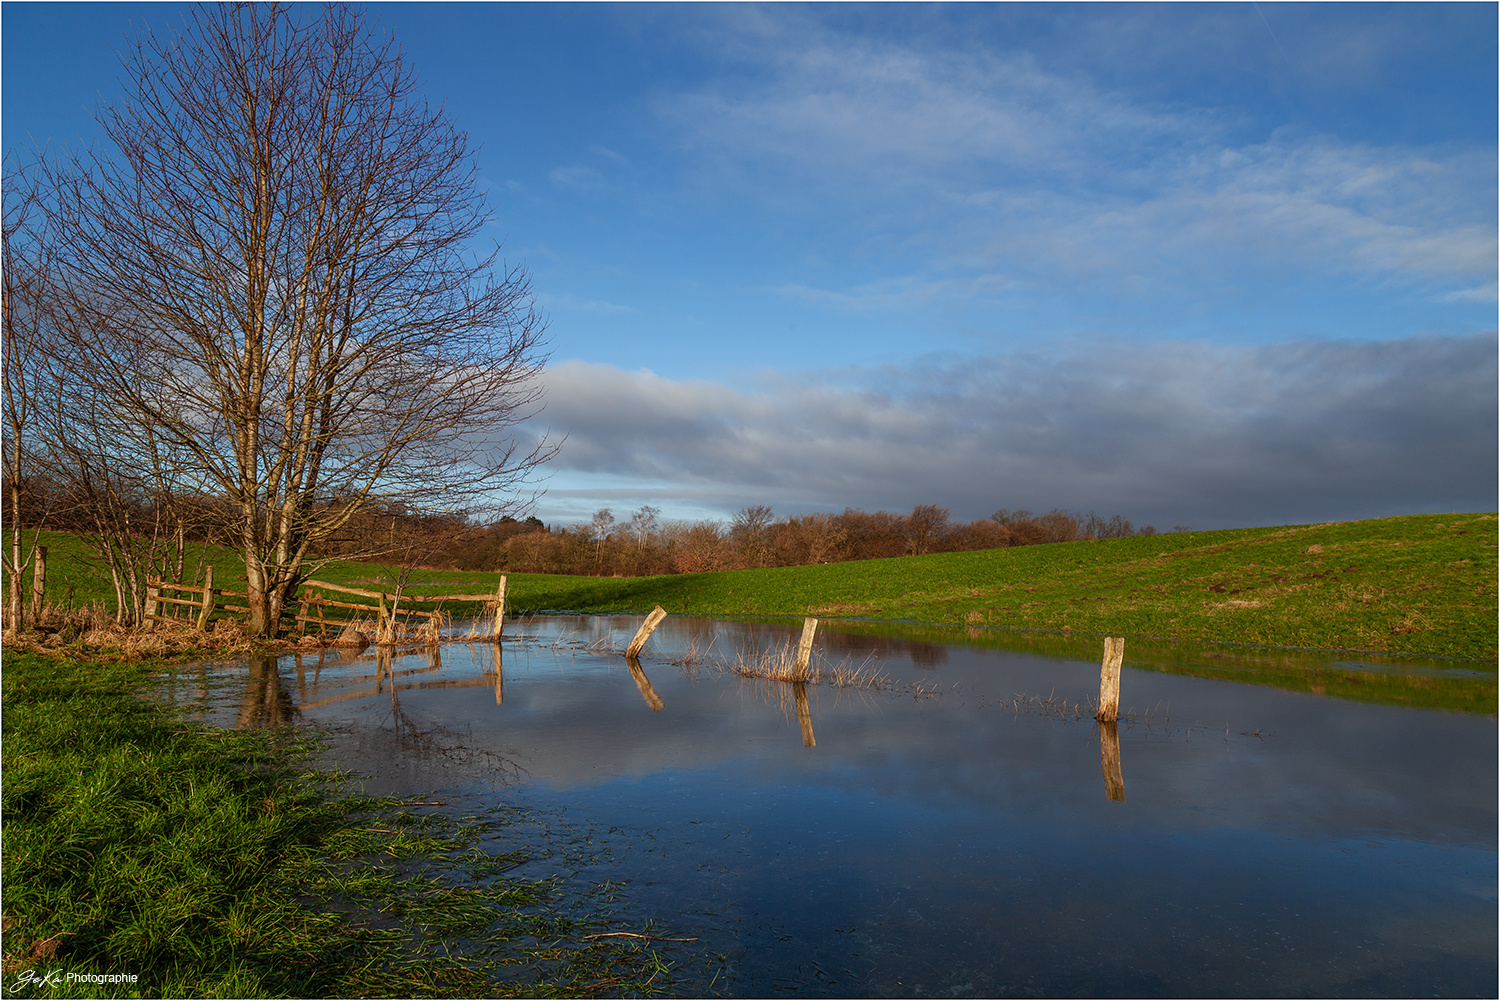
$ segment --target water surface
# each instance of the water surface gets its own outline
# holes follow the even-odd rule
[[[241,726],[314,725],[330,735],[326,763],[364,773],[369,792],[444,797],[465,804],[500,801],[559,811],[609,850],[589,878],[627,883],[628,917],[698,941],[690,948],[710,957],[704,982],[678,982],[680,992],[760,996],[1495,996],[1497,989],[1496,721],[1493,716],[1378,705],[1132,667],[1128,648],[1121,706],[1131,714],[1114,729],[1098,725],[1077,707],[1098,691],[1098,661],[861,634],[824,625],[815,662],[860,667],[888,678],[874,689],[750,681],[714,665],[795,641],[800,625],[667,619],[636,669],[606,650],[624,648],[639,618],[561,616],[514,625],[502,647],[453,643],[421,652],[289,655],[177,678],[174,698],[207,697],[219,720]]]

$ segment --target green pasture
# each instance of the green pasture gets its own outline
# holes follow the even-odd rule
[[[1477,659],[1494,663],[1497,654],[1496,515],[1490,514],[1416,516],[1334,524],[1184,533],[822,565],[641,578],[606,578],[515,575],[509,583],[510,604],[515,608],[642,613],[658,603],[672,613],[711,615],[814,615],[831,619],[869,619],[1299,648]],[[489,583],[493,575],[468,575],[476,587]]]
[[[644,613],[659,604],[673,614],[791,616],[952,624],[1005,630],[1037,630],[1295,648],[1474,659],[1494,663],[1497,655],[1497,521],[1495,513],[1424,515],[1328,524],[1182,533],[807,566],[631,578],[515,574],[508,578],[510,610]],[[46,532],[51,551],[48,596],[71,604],[114,600],[106,578],[76,538]],[[416,571],[407,580],[411,594],[494,590],[499,574]],[[317,569],[318,578],[392,591],[403,571],[379,564],[344,562]],[[243,569],[232,551],[203,547],[193,556],[214,565],[215,581],[224,586],[243,586]]]

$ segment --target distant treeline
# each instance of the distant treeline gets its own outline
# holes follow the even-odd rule
[[[547,525],[537,518],[506,518],[480,525],[464,513],[431,513],[377,501],[358,511],[312,555],[313,559],[351,557],[440,569],[584,575],[637,576],[812,564],[1155,534],[1154,526],[1137,530],[1128,519],[1056,509],[1039,515],[1026,510],[999,510],[989,517],[969,522],[952,522],[948,508],[919,504],[908,514],[854,509],[779,518],[764,504],[745,508],[728,521],[662,520],[658,508],[643,507],[620,520],[610,509],[601,509],[588,521],[566,526]],[[132,498],[114,497],[112,502],[131,535],[171,536],[167,560],[181,562],[181,544],[187,541],[234,542],[228,536],[234,518],[220,501],[174,495],[165,501],[143,493]],[[20,491],[22,517],[29,523],[88,536],[95,533],[98,511],[94,499],[40,477],[28,480]]]
[[[620,521],[609,508],[597,512],[591,520],[566,527],[547,527],[532,519],[522,523],[508,519],[473,532],[432,553],[431,564],[456,569],[528,573],[637,576],[800,565],[1154,534],[1150,525],[1137,531],[1129,520],[1117,515],[1108,519],[1057,509],[1038,516],[1027,510],[1000,510],[990,517],[970,522],[952,522],[947,508],[920,504],[909,514],[848,509],[839,514],[823,513],[776,518],[768,506],[744,508],[730,522],[661,520],[659,510],[646,506]]]

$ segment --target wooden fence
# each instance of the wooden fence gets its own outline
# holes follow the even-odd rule
[[[507,579],[501,576],[497,590],[491,594],[449,594],[437,595],[384,592],[311,579],[301,582],[297,596],[286,606],[299,636],[307,635],[308,626],[316,626],[320,636],[327,637],[330,628],[340,629],[365,624],[374,616],[376,643],[393,643],[410,632],[409,621],[414,617],[426,620],[425,635],[436,639],[445,614],[440,606],[452,602],[479,603],[494,614],[493,641],[501,641]],[[195,615],[197,628],[204,630],[215,611],[249,613],[248,604],[231,604],[221,601],[223,597],[248,601],[246,592],[214,587],[211,565],[201,586],[166,582],[154,577],[149,580],[145,616],[148,621],[179,622]],[[375,604],[338,600],[328,594],[375,599]],[[438,605],[426,611],[413,606]]]

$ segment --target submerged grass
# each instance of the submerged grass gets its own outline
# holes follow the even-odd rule
[[[6,996],[580,996],[604,990],[643,993],[661,985],[667,964],[650,938],[585,938],[603,929],[604,911],[564,884],[580,862],[547,848],[496,850],[490,843],[511,817],[453,819],[414,813],[402,803],[330,796],[329,777],[298,768],[299,740],[292,731],[209,731],[137,696],[150,670],[146,664],[64,661],[23,654],[7,656],[4,666],[3,857],[3,985]],[[63,979],[67,975],[135,975],[134,984],[97,984]],[[544,873],[523,878],[509,871],[530,862]]]

